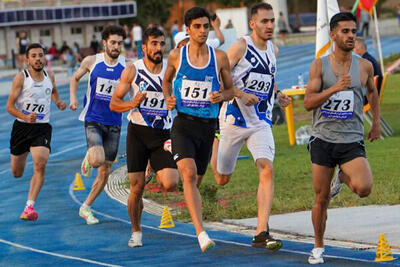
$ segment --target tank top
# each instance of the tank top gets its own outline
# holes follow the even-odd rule
[[[351,86],[344,90],[335,93],[321,106],[313,110],[313,128],[312,135],[317,137],[327,142],[336,143],[348,143],[357,142],[363,139],[364,130],[363,117],[363,100],[366,93],[366,88],[361,86],[359,56],[352,55],[351,65],[349,72],[351,76]],[[329,88],[338,82],[338,78],[333,72],[330,63],[329,56],[321,57],[322,65],[322,83],[320,92]]]
[[[163,63],[163,67],[161,73],[155,74],[150,72],[145,65],[143,59],[134,62],[136,70],[136,75],[133,80],[131,89],[129,93],[130,100],[133,100],[135,95],[139,92],[146,92],[146,99],[141,103],[139,107],[132,109],[129,113],[127,117],[132,123],[159,129],[170,129],[172,124],[171,112],[167,110],[166,104],[162,90],[162,79],[163,79],[167,64]]]
[[[261,50],[256,48],[250,36],[243,37],[247,44],[246,50],[243,56],[232,70],[232,79],[235,87],[247,93],[256,95],[260,100],[257,104],[250,106],[245,105],[240,98],[234,97],[231,101],[223,103],[220,115],[220,121],[242,127],[253,127],[272,126],[272,111],[275,99],[274,87],[275,83],[276,67],[276,60],[274,52],[274,47],[271,41],[267,41],[267,50]]]
[[[26,53],[27,47],[29,41],[28,38],[24,37],[26,38],[20,38],[19,41],[19,54],[23,54]]]
[[[120,79],[121,74],[126,65],[124,57],[120,55],[116,64],[112,66],[107,65],[105,61],[103,52],[96,55],[96,59],[94,65],[89,74],[88,85],[87,91],[84,97],[84,107],[79,117],[81,121],[97,122],[106,125],[121,125],[122,121],[122,114],[120,113],[111,111],[109,107],[111,98],[116,86]]]
[[[209,100],[209,93],[220,90],[220,83],[218,75],[218,70],[216,57],[214,48],[207,45],[209,52],[209,60],[205,67],[196,67],[191,64],[189,60],[188,49],[190,43],[181,48],[180,62],[176,76],[173,82],[173,93],[176,97],[177,103],[176,107],[177,111],[183,113],[194,116],[204,118],[218,118],[219,104],[212,104]]]
[[[27,115],[35,111],[37,118],[35,123],[48,123],[50,118],[51,93],[53,89],[53,85],[49,76],[47,72],[43,70],[44,78],[42,81],[38,82],[32,79],[28,70],[24,70],[23,72],[25,80],[23,86],[21,93],[17,99],[16,104],[17,109]],[[16,119],[22,122],[26,122],[18,118]]]

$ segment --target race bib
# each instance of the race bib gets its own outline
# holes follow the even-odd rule
[[[182,85],[181,92],[182,106],[197,108],[202,107],[206,107],[210,105],[209,96],[212,89],[212,82],[206,81],[201,81],[183,80]]]
[[[246,93],[254,94],[255,95],[259,98],[263,100],[268,99],[268,96],[271,88],[272,82],[272,76],[267,74],[263,74],[250,72],[249,76],[246,83],[246,87],[242,90]]]
[[[30,100],[24,103],[24,104],[22,112],[27,115],[35,111],[37,120],[42,120],[48,112],[49,108],[49,104],[44,98],[41,102],[41,100],[36,101]]]
[[[148,115],[160,116],[163,117],[167,116],[168,112],[167,107],[166,109],[166,104],[163,93],[162,92],[150,91],[146,91],[146,99],[141,102],[140,109],[141,113]]]
[[[110,101],[113,93],[118,82],[118,80],[112,80],[104,78],[99,77],[98,79],[97,77],[96,92],[95,97],[98,99],[103,100]]]
[[[341,91],[334,94],[328,99],[326,101],[321,107],[321,111],[323,116],[327,118],[344,119],[348,119],[353,117],[354,99],[354,91]]]

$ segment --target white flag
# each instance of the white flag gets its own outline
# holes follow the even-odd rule
[[[318,0],[317,5],[317,18],[316,41],[316,53],[315,51],[316,58],[329,54],[331,50],[331,42],[329,34],[330,29],[329,28],[329,23],[332,16],[340,12],[338,5],[337,0]]]

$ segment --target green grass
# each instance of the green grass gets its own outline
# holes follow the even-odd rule
[[[374,184],[373,191],[368,198],[360,199],[345,186],[341,193],[331,202],[330,207],[342,207],[377,204],[396,204],[400,203],[400,112],[400,75],[391,75],[388,79],[381,108],[381,113],[385,119],[392,127],[394,131],[394,136],[373,142],[365,141],[367,153],[374,177]],[[275,126],[273,130],[276,146],[276,152],[274,164],[275,182],[275,196],[271,213],[275,214],[312,209],[314,194],[311,176],[311,168],[309,154],[305,145],[297,146],[290,146],[288,142],[287,128],[285,124],[279,126]],[[256,194],[258,185],[258,174],[252,159],[239,160],[231,181],[224,187],[216,185],[211,171],[209,168],[204,178],[200,189],[203,199],[203,217],[207,220],[217,221],[226,218],[244,218],[257,216]],[[182,192],[174,193],[152,193],[147,190],[144,196],[163,204],[180,202],[184,200]],[[306,112],[303,107],[303,102],[300,97],[294,101],[294,108],[296,129],[305,124],[311,124],[311,112]],[[189,220],[187,209],[183,209],[176,219]],[[244,145],[240,155],[251,155]],[[365,132],[369,131],[369,126],[366,122]]]

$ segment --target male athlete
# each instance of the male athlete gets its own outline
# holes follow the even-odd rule
[[[6,105],[7,112],[16,118],[12,129],[10,142],[11,158],[11,170],[14,177],[18,178],[22,176],[24,172],[27,157],[29,152],[31,153],[34,165],[34,172],[31,179],[27,202],[25,208],[20,217],[23,220],[29,220],[34,221],[38,219],[38,213],[34,210],[34,205],[38,195],[44,182],[45,169],[50,152],[50,147],[52,132],[52,127],[49,123],[50,115],[50,108],[51,100],[57,105],[58,109],[63,110],[66,108],[66,103],[60,100],[55,82],[54,75],[44,70],[45,63],[46,63],[44,50],[40,44],[36,43],[27,46],[26,55],[29,67],[16,75],[13,81],[11,91]]]
[[[363,101],[365,94],[370,104],[373,117],[373,122],[367,139],[372,142],[380,137],[379,106],[378,94],[373,79],[373,68],[371,63],[365,59],[352,55],[357,31],[356,19],[352,13],[343,12],[332,16],[330,23],[330,36],[335,45],[334,52],[327,56],[314,60],[310,68],[309,81],[304,101],[305,110],[313,110],[313,130],[308,147],[311,156],[313,181],[315,193],[314,205],[312,211],[312,219],[315,236],[315,242],[314,247],[308,260],[310,264],[318,264],[323,263],[324,244],[323,239],[327,217],[327,210],[330,199],[330,186],[335,166],[339,165],[341,171],[338,177],[341,182],[347,184],[352,191],[361,197],[366,197],[370,194],[372,187],[372,173],[366,156],[363,138],[364,133],[363,114]]]
[[[167,104],[167,108],[171,110],[176,107],[178,114],[174,120],[171,133],[172,153],[183,181],[183,187],[185,198],[196,232],[201,250],[204,252],[215,245],[204,230],[202,223],[202,206],[201,197],[197,186],[206,172],[214,137],[216,120],[219,110],[219,102],[231,99],[233,94],[228,58],[223,51],[214,49],[206,44],[210,26],[210,15],[205,9],[198,7],[193,7],[185,13],[186,32],[190,35],[190,41],[186,46],[172,50],[169,56],[167,69],[163,81],[163,91]],[[225,88],[220,90],[220,77]]]
[[[78,107],[78,101],[76,95],[79,81],[85,74],[89,72],[88,88],[84,100],[84,106],[79,118],[84,123],[88,150],[82,163],[81,170],[82,174],[87,177],[90,176],[92,167],[98,168],[98,173],[87,198],[80,208],[79,215],[85,219],[87,223],[91,225],[100,222],[93,215],[90,208],[94,201],[104,188],[107,182],[111,167],[117,155],[118,149],[121,126],[121,113],[111,111],[109,107],[111,98],[126,63],[124,57],[120,55],[123,42],[126,36],[123,27],[112,25],[105,28],[102,34],[102,40],[105,51],[101,53],[87,57],[82,61],[81,66],[74,74],[70,82],[70,109],[75,111]]]
[[[282,242],[273,238],[269,233],[268,222],[274,194],[273,169],[273,163],[275,151],[271,119],[275,96],[283,107],[290,103],[290,98],[277,90],[275,78],[277,49],[270,40],[273,36],[275,21],[274,13],[271,5],[264,3],[253,5],[250,12],[251,18],[249,23],[252,30],[251,36],[246,36],[237,41],[227,52],[231,68],[234,85],[235,98],[223,104],[220,115],[220,142],[218,146],[217,162],[211,162],[216,181],[220,185],[224,185],[229,182],[235,167],[237,157],[244,141],[252,155],[259,174],[259,182],[257,194],[258,214],[258,220],[256,234],[252,242],[252,247],[265,248],[276,251],[282,247]]]
[[[163,63],[163,55],[165,51],[165,34],[156,27],[146,28],[143,37],[142,51],[144,52],[144,58],[127,67],[122,73],[121,79],[116,88],[110,103],[111,110],[118,112],[123,112],[131,110],[128,116],[129,121],[126,146],[128,175],[130,183],[130,193],[128,201],[128,211],[132,226],[132,234],[127,246],[134,247],[142,246],[142,232],[140,221],[143,208],[142,196],[145,184],[145,172],[148,159],[154,171],[158,182],[168,191],[174,191],[177,185],[179,177],[176,165],[171,154],[163,149],[164,142],[170,138],[170,129],[172,125],[171,112],[167,108],[162,89],[162,81],[166,67]],[[130,100],[124,102],[123,97],[130,92]]]

